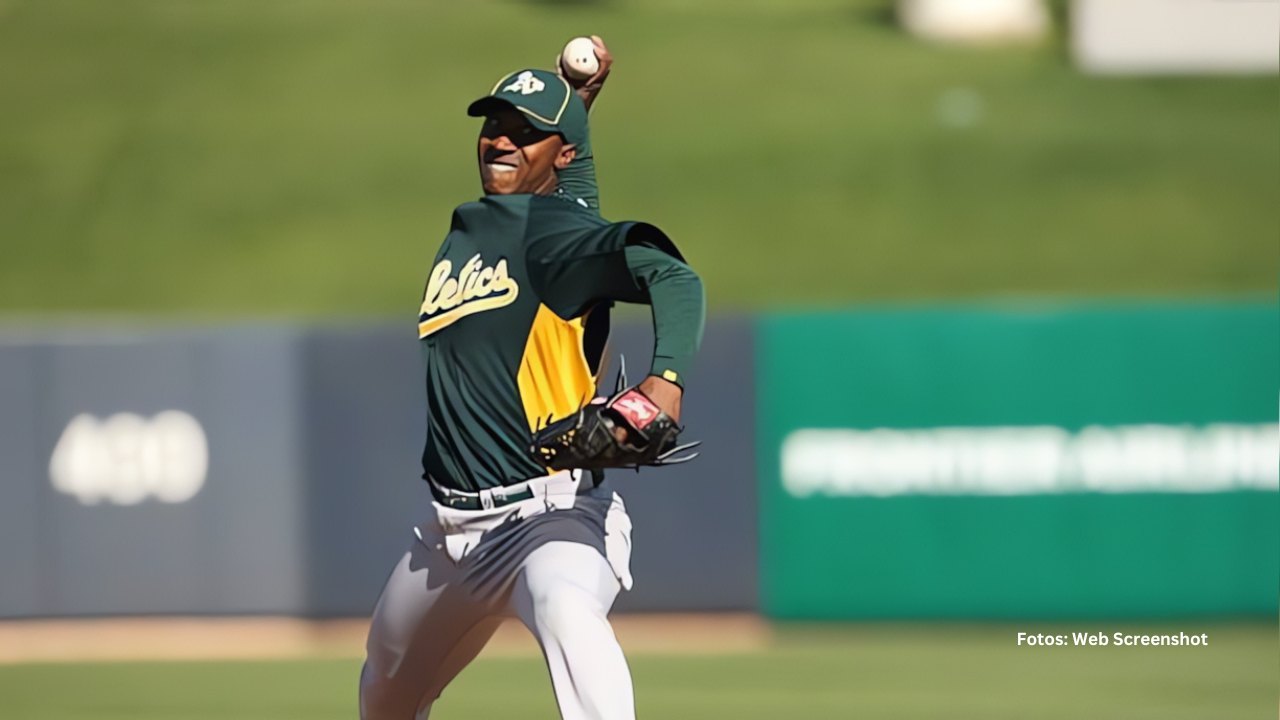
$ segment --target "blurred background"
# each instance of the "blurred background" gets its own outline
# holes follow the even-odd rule
[[[418,479],[424,400],[414,328],[424,279],[453,207],[479,195],[469,103],[516,66],[547,66],[570,37],[601,34],[617,60],[591,121],[604,216],[653,222],[673,236],[706,283],[712,316],[684,413],[707,452],[693,465],[617,478],[635,521],[634,590],[618,600],[617,632],[632,658],[641,716],[667,718],[940,718],[1227,718],[1274,713],[1280,564],[1277,273],[1280,268],[1280,0],[704,0],[488,1],[0,0],[0,718],[352,718],[366,617],[428,494]],[[512,627],[444,694],[441,717],[557,717],[537,647]],[[1208,633],[1209,647],[1018,647],[1016,634],[1073,632]],[[652,343],[645,310],[623,310],[616,348],[642,366]]]

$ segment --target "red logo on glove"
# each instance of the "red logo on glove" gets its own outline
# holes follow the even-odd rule
[[[632,427],[638,430],[643,429],[659,416],[660,410],[649,398],[637,390],[632,389],[626,392],[611,403],[610,408],[616,412]]]

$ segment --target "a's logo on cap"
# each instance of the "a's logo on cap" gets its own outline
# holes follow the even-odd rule
[[[532,71],[527,70],[522,72],[517,76],[516,80],[502,89],[503,92],[513,92],[517,91],[523,95],[527,95],[544,90],[546,85],[543,82],[533,75]]]

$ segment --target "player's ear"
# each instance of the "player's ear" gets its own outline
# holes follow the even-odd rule
[[[554,163],[556,170],[564,170],[576,157],[576,146],[571,144],[566,144],[562,146],[556,158]]]

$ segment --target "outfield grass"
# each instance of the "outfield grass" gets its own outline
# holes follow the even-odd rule
[[[538,2],[163,0],[0,0],[0,311],[138,311],[224,315],[262,312],[313,315],[414,312],[427,265],[454,205],[478,194],[472,155],[476,125],[462,111],[501,72],[520,64],[545,64],[570,35],[599,31],[620,59],[593,121],[607,215],[649,219],[670,230],[706,278],[713,309],[896,299],[1041,295],[1144,295],[1273,292],[1280,234],[1280,98],[1274,78],[1122,79],[1085,77],[1073,71],[1060,40],[1039,48],[977,50],[928,46],[908,39],[889,21],[888,0],[729,0],[572,3]]]
[[[1208,648],[1019,648],[1013,643],[1017,630],[1056,632],[1079,628],[1035,626],[832,626],[783,630],[773,650],[726,656],[638,656],[632,658],[641,718],[754,720],[874,718],[880,720],[967,718],[986,720],[1059,719],[1174,720],[1272,717],[1276,711],[1277,630],[1274,623],[1220,625],[1186,624],[1137,627],[1100,624],[1087,629],[1152,632],[1203,631],[1211,635]],[[355,718],[356,661],[0,666],[0,715],[8,720],[318,720]],[[537,659],[490,659],[480,658],[446,692],[432,717],[446,720],[509,718],[552,720],[557,717],[542,663]]]

